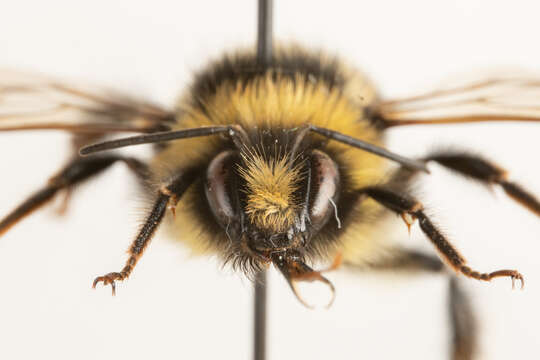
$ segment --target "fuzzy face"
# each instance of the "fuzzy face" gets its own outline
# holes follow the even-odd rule
[[[211,162],[206,173],[205,189],[206,199],[214,216],[236,248],[235,252],[262,262],[270,262],[274,254],[294,251],[300,254],[310,253],[311,240],[326,223],[335,210],[339,195],[340,177],[337,165],[330,157],[321,151],[312,147],[311,138],[305,136],[306,132],[298,129],[285,130],[285,138],[291,140],[285,142],[283,148],[279,143],[285,140],[268,130],[257,131],[247,136],[238,150],[226,150],[217,155]]]
[[[366,110],[376,99],[369,80],[336,59],[320,53],[312,53],[294,47],[276,50],[271,68],[258,69],[254,54],[247,53],[224,57],[199,75],[189,92],[179,104],[176,130],[199,126],[235,124],[245,131],[241,146],[226,137],[207,137],[168,143],[154,158],[153,170],[158,184],[187,168],[200,168],[204,179],[192,186],[182,198],[173,225],[173,236],[186,243],[196,252],[217,254],[246,273],[252,273],[272,262],[271,256],[285,251],[294,252],[298,258],[329,260],[339,251],[347,261],[371,260],[377,247],[372,240],[373,219],[381,210],[370,201],[358,201],[352,191],[379,182],[386,163],[379,157],[311,133],[300,136],[305,125],[310,124],[338,131],[373,144],[381,144],[381,132],[368,120]]]

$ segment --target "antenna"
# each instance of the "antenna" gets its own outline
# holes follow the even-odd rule
[[[254,284],[254,360],[265,360],[266,354],[266,316],[267,290],[266,271],[262,270],[256,276]],[[273,0],[258,0],[258,20],[257,43],[257,62],[262,66],[266,67],[271,64],[272,56],[272,16]]]

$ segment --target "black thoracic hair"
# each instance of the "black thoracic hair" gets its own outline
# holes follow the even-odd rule
[[[218,88],[227,83],[244,85],[271,70],[274,75],[288,78],[293,81],[297,81],[299,77],[307,82],[312,78],[323,81],[329,89],[340,88],[346,83],[345,78],[339,69],[337,59],[325,57],[323,62],[322,53],[306,52],[299,48],[294,48],[289,51],[285,51],[273,56],[269,67],[258,64],[255,54],[249,53],[241,53],[224,57],[199,73],[191,87],[191,95],[195,106],[204,111],[206,105],[199,99],[207,99],[216,94]]]

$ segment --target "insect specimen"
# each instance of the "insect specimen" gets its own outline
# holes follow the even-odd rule
[[[359,235],[370,233],[377,223],[374,218],[384,218],[385,206],[398,213],[409,226],[418,218],[421,227],[458,271],[486,281],[495,276],[507,276],[520,280],[520,274],[513,269],[482,274],[468,268],[457,253],[452,252],[421,207],[405,190],[406,178],[426,171],[425,161],[434,161],[487,182],[501,185],[512,196],[538,212],[535,200],[512,182],[506,182],[497,166],[464,153],[431,154],[422,159],[412,159],[387,150],[381,138],[382,129],[418,121],[437,122],[504,119],[535,119],[522,103],[516,112],[513,101],[505,105],[511,110],[501,110],[501,96],[523,99],[529,91],[535,91],[535,82],[520,78],[492,78],[443,92],[433,93],[427,98],[395,102],[378,98],[368,80],[331,56],[292,47],[277,50],[271,68],[259,67],[252,54],[232,55],[201,73],[176,112],[121,96],[102,96],[98,93],[47,80],[28,87],[24,79],[14,80],[6,88],[14,90],[14,97],[46,93],[61,97],[61,109],[80,113],[81,117],[67,111],[62,119],[55,112],[54,123],[48,113],[35,113],[5,127],[58,127],[79,132],[77,144],[98,142],[100,134],[126,131],[152,133],[125,142],[159,142],[154,159],[149,168],[134,158],[108,153],[74,159],[49,186],[3,223],[5,229],[23,214],[55,193],[117,162],[124,162],[144,179],[150,178],[151,191],[155,196],[152,209],[132,250],[132,255],[125,267],[95,280],[112,285],[130,273],[148,239],[164,216],[175,217],[174,224],[184,232],[179,238],[196,246],[207,246],[233,265],[249,273],[274,262],[294,288],[298,279],[316,279],[326,281],[323,275],[307,267],[311,258],[331,261],[339,252],[348,263],[361,262],[370,249],[356,248],[368,242]],[[449,109],[435,108],[444,115],[422,116],[436,100],[446,104],[455,92],[466,98]],[[421,255],[396,252],[399,262],[406,262],[409,257],[422,261]],[[204,233],[196,236],[186,233],[187,227],[204,229]],[[391,160],[403,166],[389,177]],[[169,141],[171,137],[182,137],[199,134],[198,138]],[[173,212],[177,200],[181,201],[182,212]]]

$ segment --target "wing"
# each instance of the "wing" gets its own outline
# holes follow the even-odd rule
[[[154,104],[108,90],[92,88],[85,86],[73,86],[42,76],[0,69],[0,131],[39,129],[50,129],[65,130],[78,134],[103,134],[113,132],[150,132],[168,129],[170,124],[174,121],[174,114]]]
[[[527,121],[536,122],[540,121],[540,77],[522,74],[518,76],[506,75],[493,76],[484,79],[447,87],[434,91],[412,97],[380,102],[376,104],[372,110],[376,119],[381,121],[382,127],[422,124],[446,124],[491,121]]]

